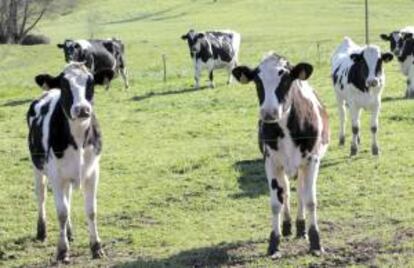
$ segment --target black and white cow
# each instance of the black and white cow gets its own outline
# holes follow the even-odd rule
[[[66,62],[74,61],[81,62],[85,62],[92,72],[95,73],[105,70],[113,70],[115,74],[120,74],[124,82],[126,90],[129,86],[127,74],[127,70],[125,65],[124,44],[118,39],[113,38],[111,39],[101,40],[97,39],[93,40],[76,40],[66,39],[62,44],[58,44],[57,47],[63,50]],[[107,90],[109,87],[109,80],[106,84]]]
[[[318,255],[324,251],[321,246],[316,209],[317,205],[316,194],[316,183],[318,175],[320,162],[328,147],[330,133],[327,113],[323,105],[319,100],[315,92],[306,80],[310,77],[313,71],[312,65],[305,63],[300,63],[295,66],[290,65],[286,59],[275,54],[271,54],[263,59],[257,68],[252,69],[246,66],[240,66],[233,69],[233,74],[239,82],[245,84],[253,81],[256,86],[260,107],[259,113],[260,141],[264,148],[265,168],[271,198],[270,203],[273,216],[268,252],[274,259],[281,256],[279,246],[281,239],[281,235],[287,236],[291,235],[290,194],[289,177],[298,176],[298,212],[296,224],[297,237],[306,237],[306,233],[309,237],[311,252]],[[305,223],[305,210],[309,211],[310,225],[306,232]],[[282,210],[284,215],[283,227],[281,231],[281,214]]]
[[[218,31],[196,32],[191,30],[180,38],[187,40],[190,52],[190,55],[193,61],[195,72],[195,88],[200,88],[200,78],[202,69],[206,68],[209,73],[210,88],[214,88],[213,75],[213,70],[221,68],[226,68],[228,71],[228,83],[231,83],[232,79],[231,70],[237,66],[239,49],[240,47],[241,38],[239,33],[232,31]]]
[[[389,34],[381,34],[380,37],[385,41],[390,42],[390,48],[393,53],[397,58],[400,66],[400,70],[403,75],[407,77],[406,97],[410,98],[414,97],[414,69],[413,65],[414,57],[412,57],[414,53],[414,49],[412,46],[412,41],[404,42],[407,40],[412,40],[412,36],[414,35],[414,26],[408,26],[397,31],[394,31]]]
[[[85,200],[85,211],[87,216],[90,238],[90,245],[93,258],[100,258],[103,254],[97,229],[96,215],[97,211],[97,203],[96,198],[99,175],[99,162],[102,144],[99,126],[93,110],[94,85],[103,84],[106,79],[111,79],[114,74],[112,70],[101,71],[92,75],[84,64],[78,63],[71,63],[66,66],[61,74],[55,77],[45,74],[36,76],[36,83],[41,87],[48,90],[40,98],[32,102],[27,113],[27,121],[29,128],[28,142],[35,175],[36,191],[38,199],[38,208],[37,239],[44,241],[47,235],[45,203],[47,187],[47,177],[52,187],[59,221],[60,232],[57,250],[57,261],[69,262],[69,241],[72,237],[70,215],[70,209],[72,186],[76,188],[82,186]]]
[[[377,137],[381,100],[381,96],[385,83],[385,76],[383,68],[383,63],[388,63],[394,58],[390,52],[382,53],[379,47],[374,45],[360,46],[354,43],[349,37],[345,37],[343,41],[333,54],[332,61],[332,77],[337,101],[340,120],[340,126],[339,141],[340,145],[344,145],[345,141],[345,104],[349,106],[352,123],[352,129],[353,137],[351,147],[351,156],[356,155],[358,151],[358,146],[360,142],[359,129],[360,131],[360,114],[362,108],[371,111],[372,155],[379,155],[379,149]]]

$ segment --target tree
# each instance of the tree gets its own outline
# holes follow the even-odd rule
[[[75,4],[75,0],[1,0],[0,5],[0,43],[8,43],[13,44],[20,43],[45,15],[63,12],[68,8],[72,8]]]

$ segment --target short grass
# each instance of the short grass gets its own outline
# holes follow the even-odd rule
[[[63,55],[54,45],[68,37],[82,38],[115,36],[124,39],[132,89],[123,92],[120,80],[113,81],[110,91],[97,90],[95,108],[102,127],[104,143],[99,190],[99,226],[107,258],[91,261],[81,193],[74,193],[72,211],[75,239],[71,247],[73,267],[115,266],[120,267],[208,267],[224,266],[237,267],[338,267],[343,266],[414,267],[414,144],[411,139],[414,128],[414,101],[402,99],[405,82],[395,62],[386,66],[387,80],[380,122],[380,142],[382,153],[378,159],[370,155],[369,114],[363,113],[361,154],[357,157],[349,159],[349,130],[346,148],[337,147],[338,118],[329,73],[329,56],[345,34],[360,42],[364,41],[363,1],[251,0],[185,1],[111,0],[89,1],[83,0],[73,12],[43,21],[37,30],[52,37],[52,45],[33,47],[0,46],[0,266],[44,267],[53,265],[58,228],[51,191],[47,202],[49,237],[46,243],[35,242],[36,206],[31,168],[26,141],[25,113],[31,100],[42,92],[33,82],[34,75],[45,72],[57,74],[63,67]],[[229,28],[242,33],[241,63],[255,66],[266,51],[273,50],[288,57],[292,62],[307,61],[315,65],[315,72],[310,81],[329,110],[332,132],[332,144],[322,164],[318,185],[319,217],[326,254],[318,259],[307,254],[307,242],[293,239],[282,243],[283,259],[274,262],[265,256],[271,216],[265,175],[256,140],[257,102],[253,86],[225,85],[225,72],[218,72],[216,89],[192,90],[192,69],[187,46],[179,37],[190,28],[202,29]],[[371,1],[371,41],[387,48],[378,38],[379,33],[390,31],[412,23],[413,2],[408,0]],[[162,82],[162,53],[167,56],[168,82]],[[295,182],[293,182],[292,202],[295,211]]]

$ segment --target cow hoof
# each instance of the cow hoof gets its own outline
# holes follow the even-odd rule
[[[271,255],[271,259],[274,260],[281,259],[282,257],[282,256],[281,252],[278,251],[276,252],[275,253]]]
[[[377,156],[379,155],[379,147],[377,146],[372,146],[372,155]]]
[[[269,241],[268,250],[267,252],[269,256],[273,256],[275,253],[279,252],[280,238],[280,236],[276,236],[276,235],[274,231],[272,231],[270,235]]]
[[[100,243],[98,242],[97,242],[91,246],[92,258],[95,259],[99,259],[104,257],[105,256],[104,251],[103,251]]]
[[[70,262],[69,254],[67,249],[60,250],[58,249],[57,257],[57,261],[65,264],[69,264]]]
[[[325,253],[324,249],[321,247],[320,249],[316,249],[312,250],[312,248],[309,252],[310,254],[314,256],[319,257]]]
[[[339,146],[344,146],[345,144],[345,137],[340,137],[339,142]]]
[[[291,226],[291,221],[289,220],[285,221],[283,221],[282,230],[282,235],[285,237],[290,236],[292,235]]]
[[[351,150],[350,155],[351,157],[357,155],[358,151],[358,148],[355,146],[351,146]]]
[[[42,242],[44,242],[46,240],[47,236],[46,223],[44,221],[40,220],[38,220],[37,228],[37,232],[36,239]]]
[[[315,226],[310,226],[308,233],[310,245],[310,251],[311,253],[316,252],[322,252],[323,250],[322,246],[321,248],[320,237],[319,232]]]

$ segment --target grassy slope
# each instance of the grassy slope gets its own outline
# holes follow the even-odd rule
[[[264,173],[256,142],[257,103],[253,86],[224,86],[225,76],[223,71],[216,76],[217,90],[189,91],[193,75],[186,45],[178,38],[191,27],[199,29],[230,28],[242,33],[241,63],[256,65],[265,51],[272,49],[285,55],[294,62],[302,60],[314,63],[316,70],[311,81],[329,109],[333,133],[330,150],[322,165],[318,189],[319,211],[323,240],[327,253],[324,257],[316,258],[306,255],[306,241],[283,241],[282,249],[287,257],[277,262],[284,266],[345,265],[414,266],[414,193],[413,142],[412,144],[414,102],[400,99],[403,94],[404,81],[395,62],[386,66],[387,81],[381,118],[380,140],[383,155],[378,159],[369,154],[368,112],[363,114],[361,155],[353,159],[348,158],[348,145],[343,149],[337,147],[337,118],[333,92],[329,76],[329,55],[345,34],[363,42],[363,8],[360,1],[310,1],[220,0],[215,4],[205,1],[84,0],[74,13],[43,22],[38,31],[48,34],[55,43],[67,37],[89,37],[92,29],[97,37],[116,36],[125,41],[132,88],[129,92],[123,92],[121,81],[114,81],[110,91],[97,90],[96,109],[103,130],[105,151],[102,160],[101,182],[99,188],[99,226],[108,259],[90,262],[81,192],[75,192],[72,211],[76,239],[72,246],[73,265],[79,267],[100,265],[139,266],[256,266],[273,264],[264,254],[270,227],[270,212]],[[26,143],[25,113],[29,101],[41,93],[32,83],[34,75],[43,72],[58,73],[62,67],[62,55],[54,45],[29,48],[0,46],[0,212],[0,266],[45,266],[53,263],[57,230],[53,198],[48,198],[49,240],[43,244],[34,242],[36,210],[32,176]],[[371,7],[372,42],[382,44],[377,35],[411,23],[413,2],[377,0]],[[168,59],[168,82],[163,84],[161,56],[164,52]],[[321,40],[321,54],[318,58],[315,40]],[[295,212],[295,192],[291,192]]]

